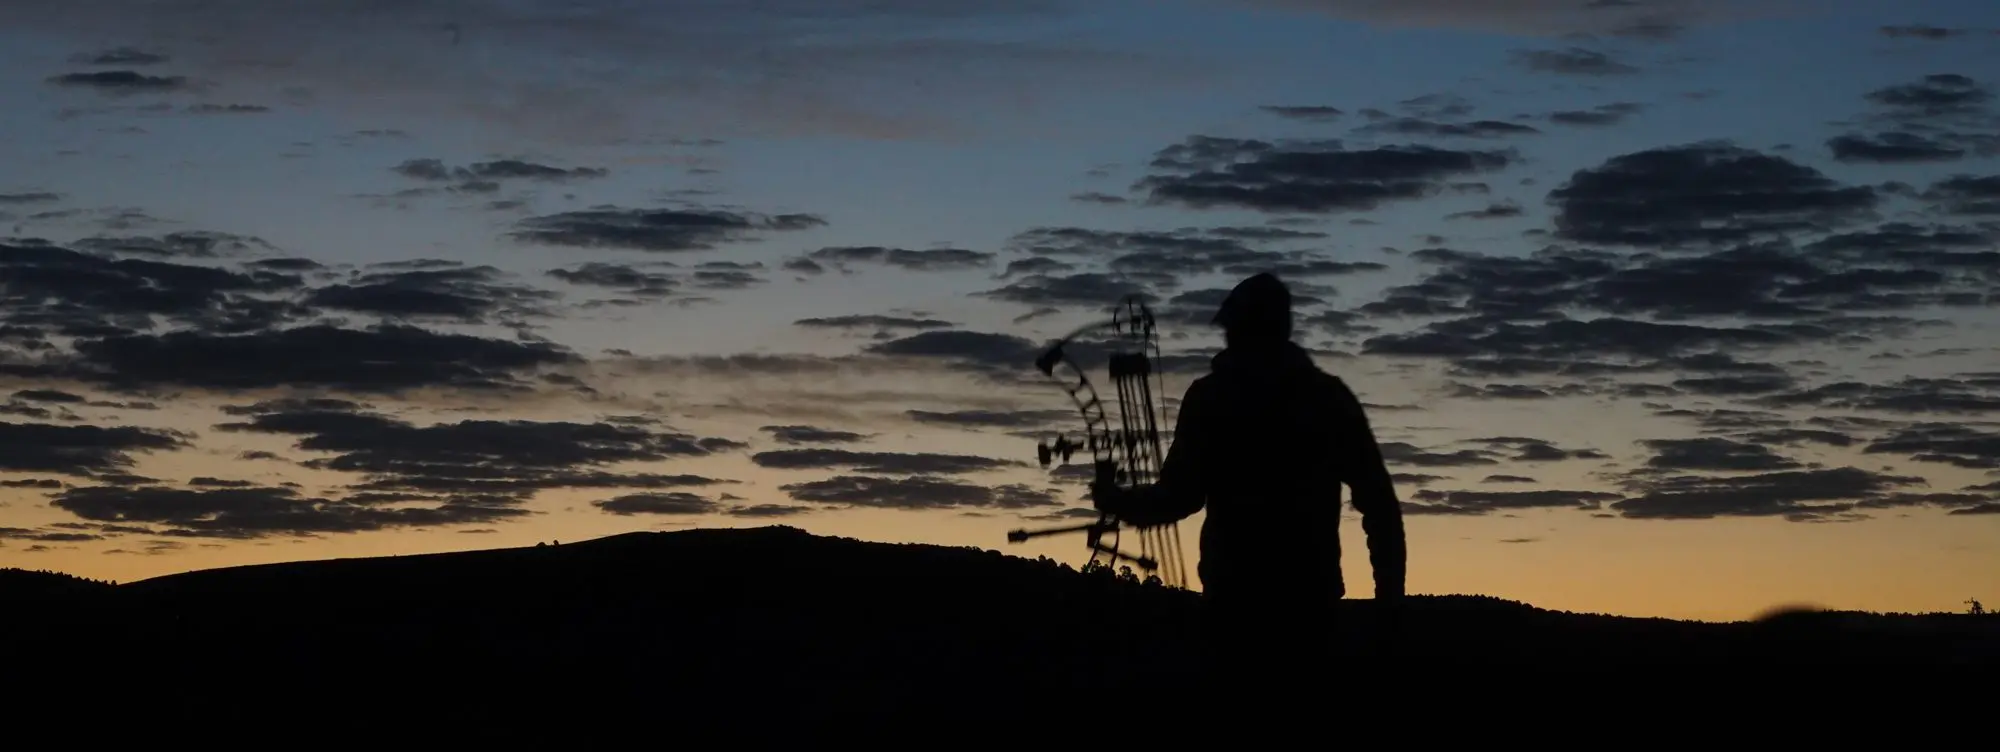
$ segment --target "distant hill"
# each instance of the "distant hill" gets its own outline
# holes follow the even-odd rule
[[[0,597],[19,602],[27,602],[53,598],[81,597],[96,594],[108,594],[115,586],[111,583],[88,579],[59,572],[10,568],[0,568]]]
[[[0,598],[24,617],[0,620],[0,645],[32,645],[77,667],[210,677],[179,699],[239,702],[364,686],[371,703],[393,694],[420,699],[424,713],[490,713],[530,695],[603,709],[606,703],[690,712],[776,702],[775,717],[868,713],[893,715],[977,706],[992,712],[1042,713],[1078,697],[1141,697],[1168,687],[1190,688],[1200,596],[973,548],[864,542],[769,527],[618,535],[580,543],[471,552],[246,566],[185,573],[114,586],[48,574],[0,572]],[[1422,596],[1409,599],[1395,663],[1477,673],[1567,666],[1595,668],[1905,663],[2000,666],[2000,618],[1961,616],[1794,615],[1761,623],[1715,624],[1563,613],[1485,596]],[[1365,629],[1370,601],[1345,601],[1353,616],[1343,643],[1356,658],[1383,657]]]

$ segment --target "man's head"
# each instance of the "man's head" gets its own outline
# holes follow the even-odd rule
[[[1291,295],[1284,283],[1271,273],[1260,273],[1239,283],[1225,299],[1211,323],[1223,327],[1226,342],[1231,346],[1289,341],[1292,333]]]

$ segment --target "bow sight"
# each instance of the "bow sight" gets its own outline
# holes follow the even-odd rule
[[[1125,297],[1109,320],[1088,325],[1054,342],[1036,361],[1034,366],[1062,386],[1085,419],[1084,438],[1079,442],[1064,434],[1036,446],[1039,462],[1047,469],[1058,457],[1066,465],[1078,450],[1088,451],[1093,459],[1093,486],[1113,486],[1130,489],[1156,482],[1164,458],[1160,438],[1161,425],[1166,422],[1154,399],[1158,377],[1152,365],[1159,352],[1153,314],[1138,295]],[[1162,579],[1170,587],[1185,587],[1185,570],[1181,560],[1178,528],[1173,524],[1134,529],[1140,549],[1134,552],[1119,547],[1125,525],[1113,515],[1100,512],[1096,522],[1037,530],[1016,530],[1008,533],[1008,541],[1017,543],[1041,536],[1083,532],[1094,563],[1102,559],[1131,564]],[[1068,346],[1083,334],[1107,330],[1113,335],[1106,341],[1108,374],[1118,394],[1118,428],[1114,430],[1096,391],[1082,367],[1069,357]],[[1073,378],[1056,377],[1057,368],[1064,368]]]

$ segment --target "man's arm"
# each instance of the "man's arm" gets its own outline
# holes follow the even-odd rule
[[[1193,515],[1205,506],[1208,481],[1205,475],[1208,463],[1203,461],[1210,432],[1205,425],[1208,407],[1199,385],[1189,386],[1180,404],[1171,442],[1162,463],[1160,476],[1155,483],[1125,491],[1117,489],[1093,489],[1093,497],[1099,510],[1106,510],[1132,524],[1144,527],[1174,523]]]
[[[1375,585],[1376,599],[1404,596],[1406,573],[1406,540],[1399,500],[1380,448],[1360,402],[1345,382],[1334,376],[1336,421],[1339,437],[1341,477],[1353,492],[1353,504],[1361,514]]]

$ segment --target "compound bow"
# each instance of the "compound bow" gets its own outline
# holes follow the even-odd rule
[[[1077,450],[1084,449],[1092,454],[1095,484],[1132,488],[1156,482],[1164,457],[1159,433],[1166,417],[1155,405],[1156,373],[1152,365],[1159,352],[1154,316],[1139,296],[1128,296],[1114,309],[1110,320],[1087,325],[1054,342],[1034,365],[1061,385],[1083,415],[1086,435],[1080,444],[1064,434],[1038,445],[1038,458],[1045,469],[1059,457],[1066,465]],[[1112,564],[1127,562],[1177,588],[1185,587],[1185,573],[1177,524],[1130,528],[1139,545],[1136,552],[1121,548],[1122,534],[1128,527],[1114,515],[1100,512],[1097,520],[1088,524],[1009,532],[1009,541],[1017,543],[1041,536],[1084,532],[1093,565],[1105,558]],[[1118,396],[1118,426],[1115,430],[1084,369],[1068,356],[1066,346],[1084,334],[1108,329],[1113,335],[1109,343],[1108,372]],[[1072,380],[1055,376],[1059,366],[1074,375]]]

